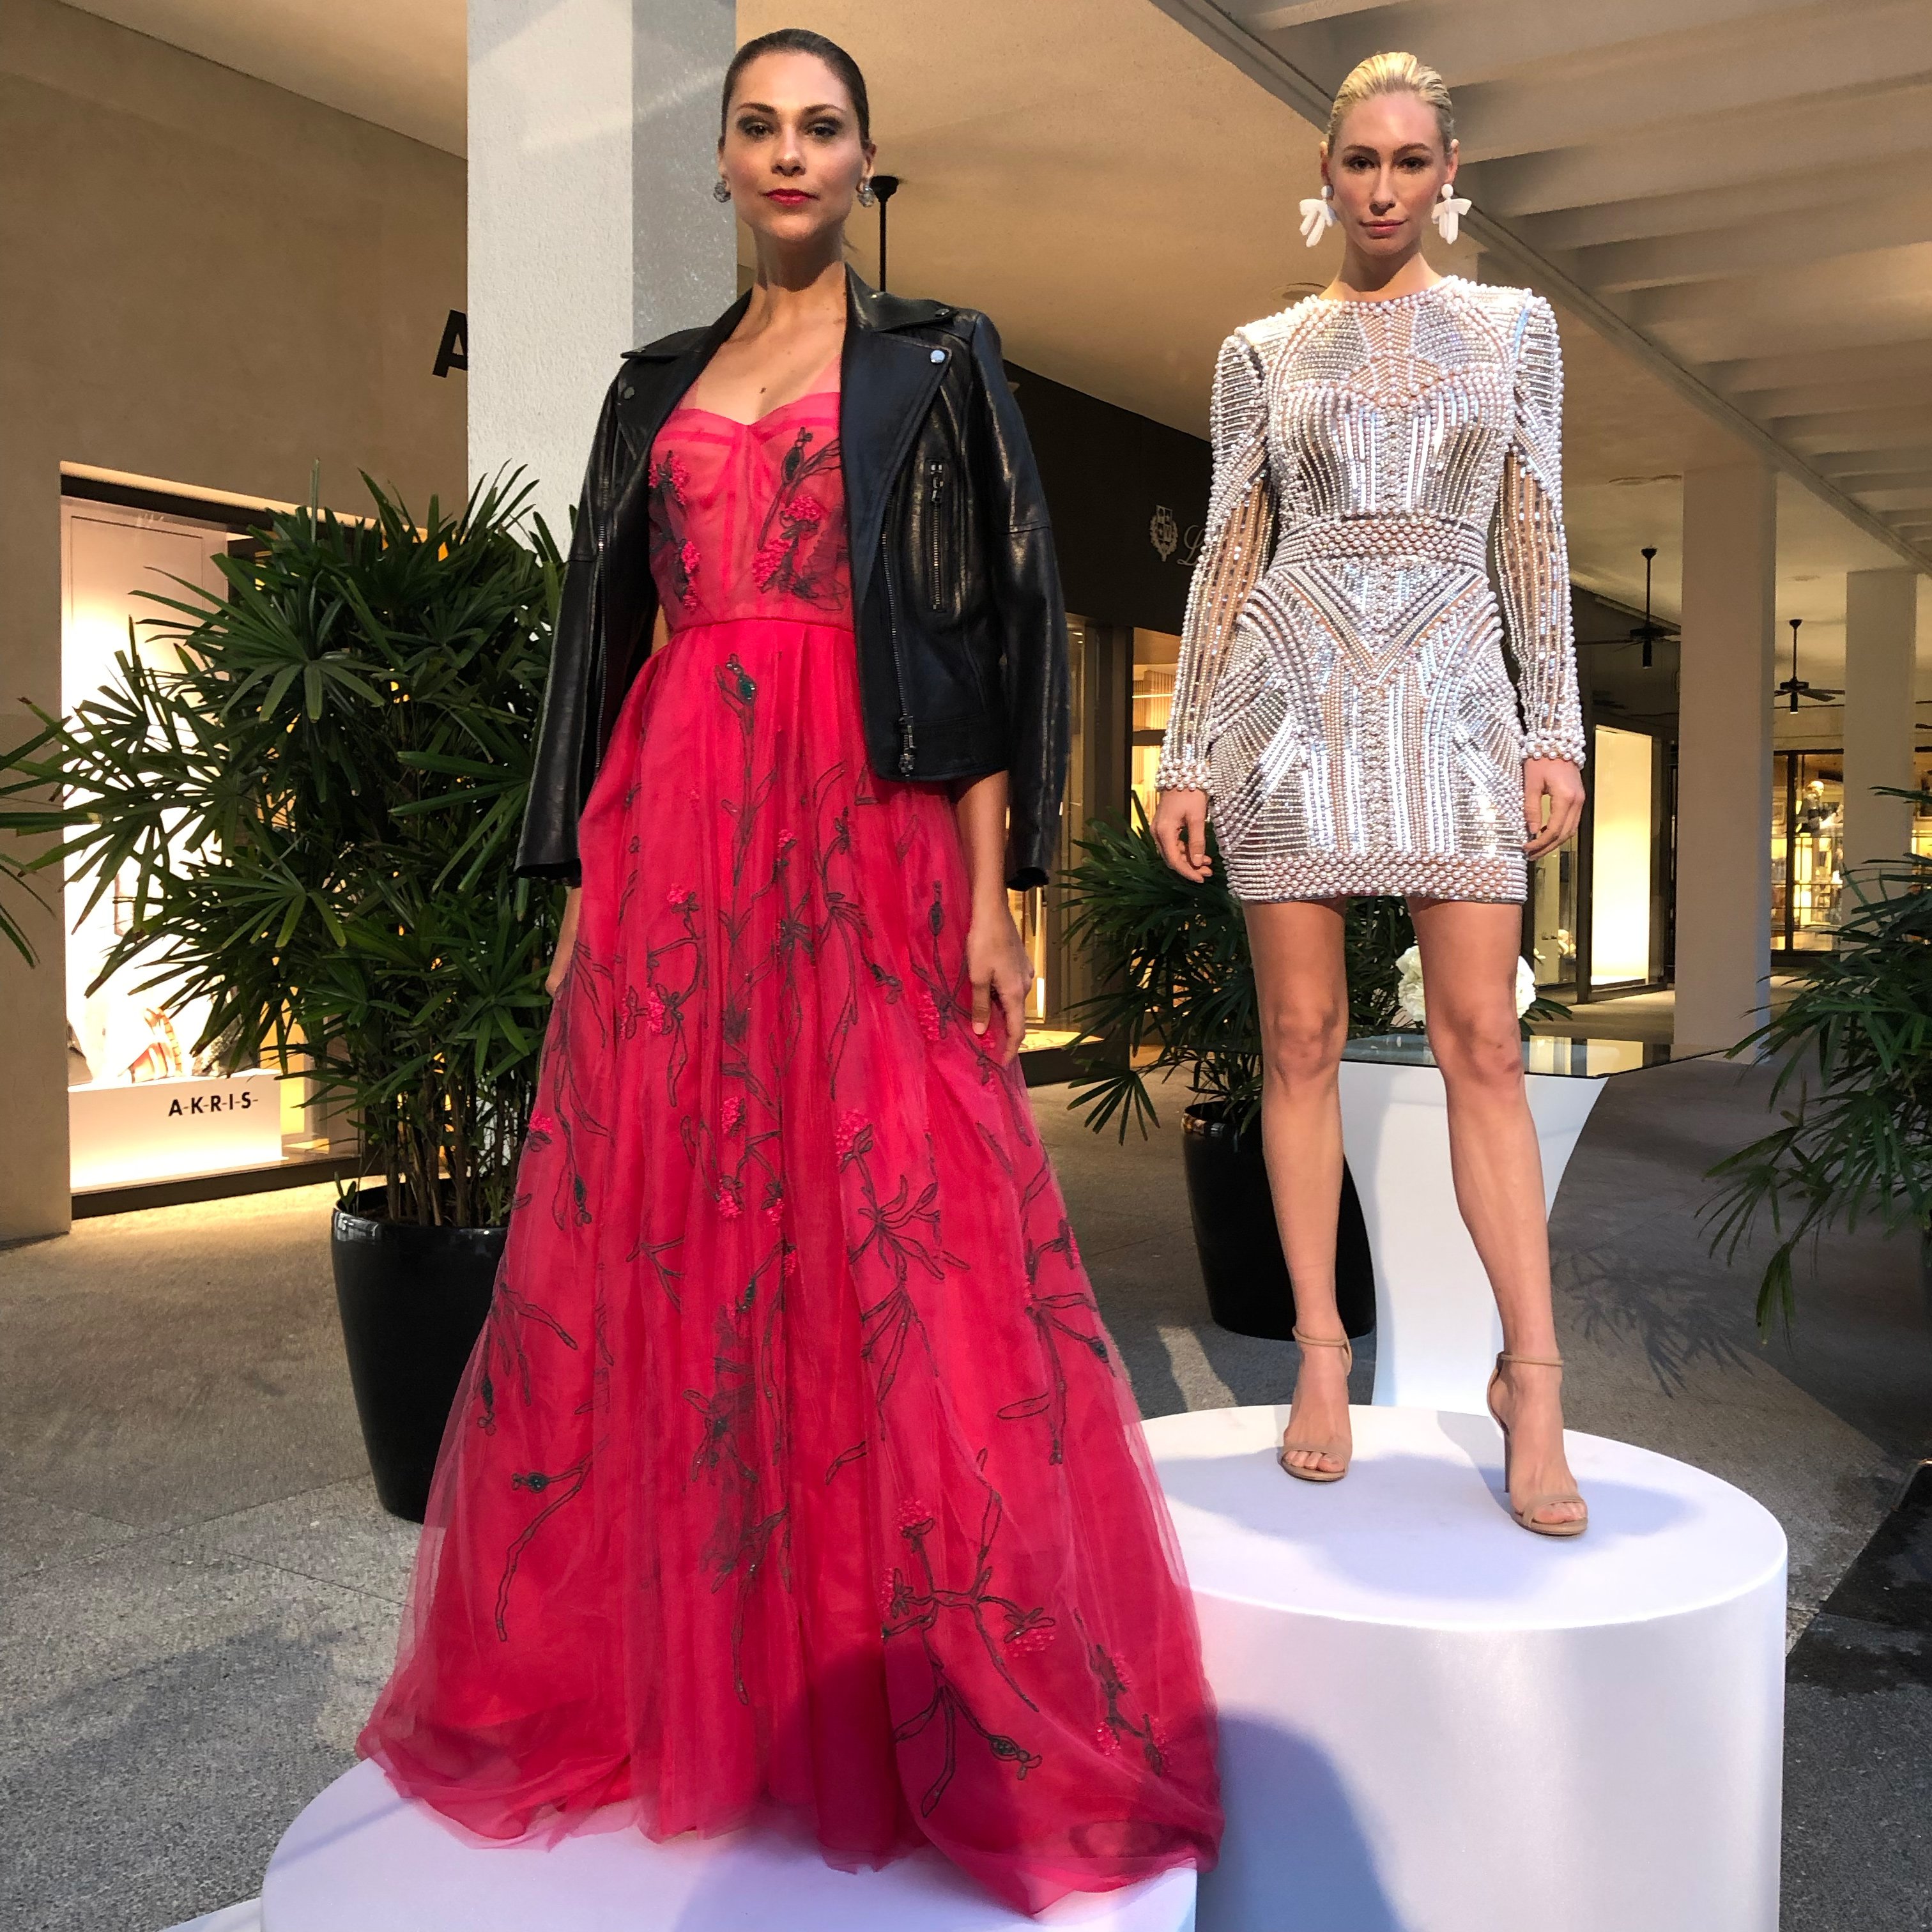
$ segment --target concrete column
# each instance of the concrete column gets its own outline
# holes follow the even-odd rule
[[[1847,867],[1898,859],[1911,844],[1911,806],[1907,800],[1874,796],[1873,787],[1911,788],[1914,774],[1914,697],[1918,573],[1902,568],[1851,572],[1846,579],[1844,863]]]
[[[1682,1052],[1733,1045],[1766,1018],[1769,966],[1772,701],[1774,619],[1775,493],[1774,474],[1760,464],[1743,464],[1686,472],[1684,484],[1679,769],[1676,941],[1676,1047]]]
[[[52,909],[44,911],[23,892],[1,884],[10,910],[26,929],[39,963],[30,968],[5,940],[0,943],[0,1096],[4,1096],[4,1126],[0,1128],[0,1240],[64,1233],[70,1210],[62,899],[58,874],[39,874],[38,892]],[[22,410],[0,445],[0,730],[10,746],[30,734],[33,720],[12,702],[19,694],[56,712],[62,706],[62,596],[58,440],[47,415]],[[9,840],[12,856],[25,860],[32,850],[26,841]]]
[[[518,465],[538,482],[536,505],[562,544],[567,544],[568,508],[575,501],[598,410],[624,350],[673,330],[709,322],[736,292],[735,236],[730,212],[711,198],[722,77],[736,44],[734,0],[470,0],[469,8],[469,466],[472,478]]]

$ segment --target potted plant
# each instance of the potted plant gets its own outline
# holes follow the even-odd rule
[[[419,1520],[450,1402],[489,1304],[545,1021],[543,977],[555,939],[554,895],[512,876],[561,572],[555,546],[539,520],[524,535],[524,489],[482,485],[455,517],[432,500],[422,525],[370,482],[373,515],[354,521],[311,508],[274,518],[243,554],[221,559],[225,597],[184,585],[142,628],[172,648],[164,669],[130,646],[110,685],[65,720],[40,712],[38,730],[0,760],[0,829],[54,839],[10,872],[16,884],[52,866],[128,897],[130,922],[100,976],[139,963],[165,998],[212,1003],[199,1047],[236,1067],[262,1060],[310,1077],[353,1126],[366,1182],[342,1193],[332,1225],[335,1280],[356,1402],[383,1506]]]
[[[1920,1240],[1921,1286],[1932,1306],[1932,858],[1917,854],[1853,871],[1846,879],[1852,909],[1840,919],[1836,951],[1813,956],[1805,981],[1785,1009],[1730,1051],[1781,1060],[1770,1098],[1785,1124],[1720,1162],[1710,1173],[1724,1184],[1703,1211],[1714,1224],[1712,1245],[1732,1257],[1765,1211],[1779,1240],[1760,1277],[1756,1311],[1762,1333],[1778,1317],[1788,1328],[1795,1312],[1792,1256],[1802,1240],[1870,1218],[1888,1230],[1916,1229]],[[1932,791],[1882,789],[1885,795],[1910,798],[1918,815],[1932,814]]]
[[[1184,1111],[1183,1154],[1194,1234],[1213,1319],[1237,1333],[1286,1340],[1294,1322],[1293,1293],[1274,1219],[1260,1140],[1262,1062],[1258,1012],[1244,916],[1227,883],[1210,826],[1208,848],[1218,863],[1209,880],[1198,886],[1181,878],[1162,861],[1138,796],[1128,824],[1101,820],[1079,845],[1084,858],[1064,876],[1070,938],[1085,939],[1102,990],[1081,1006],[1084,1030],[1074,1048],[1085,1068],[1072,1101],[1096,1132],[1113,1120],[1124,1140],[1130,1121],[1144,1131],[1157,1118],[1147,1081],[1156,1072],[1185,1069],[1195,1097]],[[1369,898],[1351,902],[1345,930],[1351,1036],[1388,1031],[1396,1020],[1397,959],[1414,935],[1402,900]],[[1337,1241],[1336,1289],[1344,1328],[1353,1337],[1374,1327],[1373,1268],[1359,1202],[1345,1165]]]

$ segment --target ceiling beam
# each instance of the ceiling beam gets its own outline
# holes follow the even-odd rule
[[[1922,496],[1932,500],[1932,468],[1922,466],[1918,468],[1853,472],[1834,478],[1840,487],[1855,490],[1863,500],[1869,491],[1875,510],[1885,510],[1903,507]]]
[[[1243,23],[1252,32],[1266,34],[1302,28],[1350,15],[1382,11],[1389,5],[1389,0],[1298,0],[1298,4],[1265,4],[1244,17]]]
[[[1671,139],[1670,130],[1722,115],[1748,115],[1756,129],[1756,146],[1773,156],[1783,145],[1786,118],[1810,102],[1834,95],[1863,98],[1932,76],[1932,10],[1921,0],[1864,0],[1853,18],[1821,34],[1814,19],[1789,14],[1762,25],[1753,35],[1747,57],[1739,58],[1733,22],[1710,28],[1684,22],[1685,32],[1620,44],[1565,62],[1560,85],[1538,67],[1456,91],[1457,124],[1466,157],[1474,160],[1630,138]],[[1620,20],[1622,8],[1604,10]]]
[[[1534,245],[1551,252],[1577,251],[1597,246],[1717,230],[1754,223],[1772,213],[1783,218],[1815,210],[1823,220],[1870,190],[1868,168],[1840,164],[1838,167],[1783,171],[1727,188],[1706,187],[1559,209],[1517,218],[1522,232]]]
[[[1832,382],[1843,380],[1846,364],[1841,352],[1807,351],[1739,359],[1708,365],[1704,372],[1712,386],[1727,396],[1744,396],[1756,392]],[[1918,338],[1861,346],[1856,364],[1862,378],[1915,386],[1932,383],[1932,340]]]
[[[1434,59],[1453,88],[1464,88],[1532,63],[1561,60],[1652,37],[1674,36],[1684,30],[1746,20],[1770,20],[1784,13],[1825,11],[1824,0],[1618,0],[1615,5],[1552,4],[1550,0],[1456,0],[1453,43]],[[1300,30],[1276,50],[1330,93],[1350,68],[1369,55],[1388,46],[1432,47],[1443,38],[1444,9],[1437,0],[1401,0],[1377,13],[1337,19]]]
[[[1780,442],[1801,452],[1830,450],[1839,454],[1851,448],[1874,452],[1907,448],[1932,451],[1932,408],[1921,405],[1784,418],[1767,421],[1766,427]]]
[[[1886,86],[1849,89],[1790,104],[1771,117],[1758,108],[1718,112],[1673,123],[1667,139],[1654,129],[1480,163],[1478,205],[1510,218],[1671,192],[1688,177],[1715,190],[1750,184],[1798,170],[1841,164],[1848,154],[1860,155],[1868,168],[1919,160],[1932,142],[1932,81],[1911,76]]]
[[[1622,242],[1575,250],[1568,259],[1578,278],[1600,292],[1620,292],[1808,266],[1820,260],[1932,240],[1932,186],[1861,202],[1810,219],[1798,219],[1772,195],[1762,196],[1754,218],[1699,232]]]
[[[1853,525],[1922,572],[1932,572],[1932,555],[1910,544],[1632,325],[1493,217],[1473,208],[1464,223],[1480,244],[1526,273],[1546,295],[1556,300],[1680,394],[1747,448],[1793,478]],[[1331,99],[1324,90],[1270,46],[1245,29],[1210,0],[1153,0],[1156,5],[1240,71],[1318,128],[1325,125]]]

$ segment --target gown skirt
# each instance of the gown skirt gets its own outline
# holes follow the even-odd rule
[[[552,1015],[494,1303],[452,1413],[404,1622],[398,1662],[360,1741],[400,1790],[488,1838],[568,1829],[593,1810],[618,1804],[654,1838],[743,1826],[769,1802],[799,1808],[833,1863],[868,1866],[927,1841],[1022,1910],[1213,1860],[1220,1832],[1214,1718],[1189,1595],[1125,1372],[1102,1324],[1018,1069],[972,1032],[964,950],[970,903],[963,850],[944,788],[880,780],[868,764],[850,626],[754,614],[677,628],[630,691],[580,828],[584,882],[578,943]]]

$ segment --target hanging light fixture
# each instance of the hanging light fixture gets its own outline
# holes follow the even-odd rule
[[[1658,551],[1655,546],[1644,546],[1640,553],[1646,562],[1646,591],[1643,620],[1640,626],[1630,630],[1630,639],[1641,644],[1640,664],[1644,669],[1653,668],[1654,644],[1665,635],[1664,631],[1653,622],[1652,612],[1652,564]]]
[[[881,293],[887,290],[887,206],[901,184],[900,177],[889,174],[874,174],[872,178],[872,187],[877,201],[879,233],[878,243],[879,288]]]
[[[1798,676],[1798,634],[1803,620],[1795,616],[1788,620],[1792,631],[1792,670],[1790,676],[1777,685],[1775,695],[1788,696],[1790,711],[1795,713],[1798,710],[1801,699],[1818,703],[1831,704],[1843,698],[1843,692],[1814,686]]]

